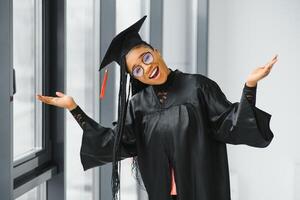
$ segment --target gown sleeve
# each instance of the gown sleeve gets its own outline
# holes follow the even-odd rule
[[[256,87],[248,87],[245,82],[240,102],[231,103],[226,97],[216,82],[211,79],[207,78],[206,83],[201,87],[206,104],[210,128],[211,128],[213,138],[221,142],[232,144],[245,144],[250,146],[263,148],[268,146],[272,140],[274,136],[269,126],[271,117],[272,115],[260,109],[255,106],[256,96]]]
[[[70,111],[82,129],[83,131],[80,153],[81,162],[83,167],[84,171],[94,167],[103,165],[107,163],[112,162],[113,155],[113,151],[114,139],[116,131],[116,126],[112,128],[104,127],[95,121],[85,114],[78,105],[76,108]],[[120,152],[117,159],[120,160],[130,157],[136,156],[136,140],[134,128],[134,116],[130,102],[127,110],[125,123],[123,135],[120,143],[119,152]]]

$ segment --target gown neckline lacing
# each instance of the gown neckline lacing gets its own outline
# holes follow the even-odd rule
[[[156,95],[158,101],[161,106],[166,104],[168,97],[170,93],[170,87],[172,84],[175,78],[176,72],[169,68],[171,72],[169,74],[167,78],[166,82],[160,85],[152,85],[153,90]]]

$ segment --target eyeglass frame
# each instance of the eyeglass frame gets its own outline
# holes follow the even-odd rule
[[[142,77],[144,74],[144,68],[140,65],[135,65],[132,70],[130,74],[134,77],[137,78]],[[145,65],[149,65],[153,63],[154,59],[154,58],[153,54],[149,51],[145,52],[142,54],[142,61]],[[134,75],[133,73],[136,68],[140,68],[142,71],[142,75],[138,76]],[[149,54],[150,55],[152,59],[151,62],[147,63],[144,61],[145,56]]]

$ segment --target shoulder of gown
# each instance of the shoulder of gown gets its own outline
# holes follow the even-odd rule
[[[201,74],[195,74],[195,78],[197,83],[199,99],[202,99],[205,104],[208,119],[212,132],[212,137],[219,141],[231,144],[244,144],[255,147],[265,147],[270,144],[274,136],[272,131],[270,128],[270,124],[271,114],[255,106],[256,94],[257,87],[249,87],[244,84],[244,86],[241,97],[239,102],[230,102],[217,83],[217,82]]]

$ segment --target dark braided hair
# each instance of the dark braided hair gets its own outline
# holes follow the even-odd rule
[[[120,189],[120,182],[119,171],[121,167],[120,165],[120,161],[118,161],[119,153],[119,147],[122,136],[124,126],[126,109],[127,109],[128,99],[126,101],[126,93],[127,75],[126,70],[123,66],[127,63],[124,63],[125,59],[122,59],[121,68],[120,84],[118,104],[119,105],[118,110],[118,121],[116,129],[116,133],[114,142],[113,151],[112,172],[112,178],[111,183],[113,196],[113,200],[117,200],[118,198],[117,194]]]
[[[150,85],[148,85],[143,83],[131,76],[130,75],[130,80],[129,91],[126,99],[127,80],[127,76],[128,72],[126,61],[126,55],[122,56],[121,63],[121,67],[120,74],[121,72],[120,81],[120,85],[118,102],[118,120],[117,124],[113,149],[112,173],[111,186],[112,188],[113,200],[118,200],[118,193],[120,190],[120,177],[121,161],[119,161],[119,147],[123,132],[125,121],[126,114],[129,101],[130,87],[131,89],[131,94],[134,95],[138,93],[144,89]],[[134,156],[132,164],[132,171],[140,186],[142,183],[137,160],[137,156]],[[152,49],[154,48],[151,45],[145,42],[144,42],[134,47],[146,46]]]

